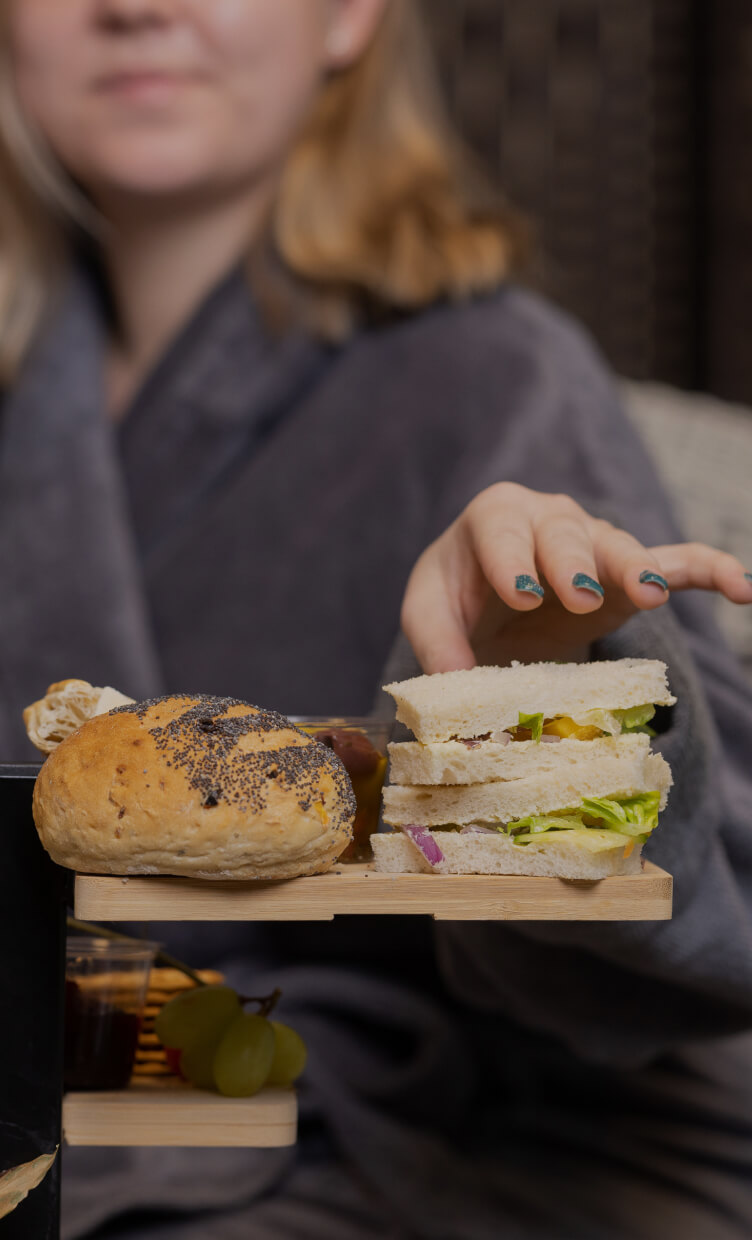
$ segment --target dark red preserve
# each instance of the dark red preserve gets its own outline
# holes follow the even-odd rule
[[[105,1090],[126,1088],[131,1075],[140,1025],[140,1018],[92,995],[85,995],[75,981],[66,978],[65,996],[64,1086],[66,1090]]]

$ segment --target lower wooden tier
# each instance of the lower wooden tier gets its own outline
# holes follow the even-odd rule
[[[197,1090],[176,1080],[169,1083],[143,1080],[122,1091],[72,1092],[65,1095],[63,1102],[63,1133],[65,1141],[72,1146],[169,1146],[270,1148],[294,1145],[297,1137],[297,1098],[293,1089],[266,1088],[252,1098],[226,1098],[208,1091]]]
[[[639,874],[612,877],[597,881],[577,881],[543,877],[379,873],[366,864],[342,864],[326,874],[283,881],[211,881],[177,877],[122,877],[77,876],[75,884],[75,915],[87,921],[128,920],[159,921],[186,920],[330,921],[335,915],[411,914],[432,916],[438,920],[668,920],[672,915],[672,876],[648,862]]]

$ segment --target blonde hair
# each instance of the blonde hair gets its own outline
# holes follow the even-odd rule
[[[254,290],[270,319],[281,323],[294,319],[325,339],[340,339],[361,323],[416,310],[442,299],[459,299],[496,288],[524,254],[526,237],[519,219],[492,191],[467,154],[445,116],[417,0],[390,0],[370,47],[354,65],[331,75],[323,86],[309,121],[288,157],[268,226],[248,258]],[[14,377],[49,302],[65,258],[71,222],[81,225],[81,200],[50,152],[24,119],[15,96],[6,50],[6,64],[0,64],[0,383]]]

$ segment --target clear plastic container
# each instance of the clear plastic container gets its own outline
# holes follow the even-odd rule
[[[290,716],[291,722],[309,734],[329,745],[342,760],[349,774],[356,800],[357,808],[353,831],[353,840],[339,860],[369,860],[372,855],[370,841],[371,835],[378,830],[381,808],[381,795],[388,763],[387,748],[393,729],[392,721],[373,720],[366,717],[328,717]]]
[[[131,1076],[150,972],[158,945],[150,942],[130,942],[83,936],[68,938],[66,945],[64,1083],[66,1090],[109,1090],[126,1088]]]

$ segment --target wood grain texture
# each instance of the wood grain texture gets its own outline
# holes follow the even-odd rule
[[[75,887],[75,914],[85,920],[132,920],[165,921],[179,920],[296,921],[330,920],[336,915],[410,914],[430,915],[439,920],[664,920],[671,918],[672,877],[648,862],[642,874],[613,877],[598,881],[575,881],[544,877],[412,874],[396,875],[380,873],[363,864],[343,865],[325,875],[275,882],[213,882],[173,877],[140,877],[132,878],[77,876]]]
[[[132,1083],[126,1091],[70,1092],[63,1100],[63,1132],[65,1141],[73,1146],[169,1146],[270,1148],[294,1145],[297,1137],[297,1099],[294,1090],[269,1088],[250,1098],[226,1098],[212,1092],[197,1090],[178,1081],[146,1080]]]

